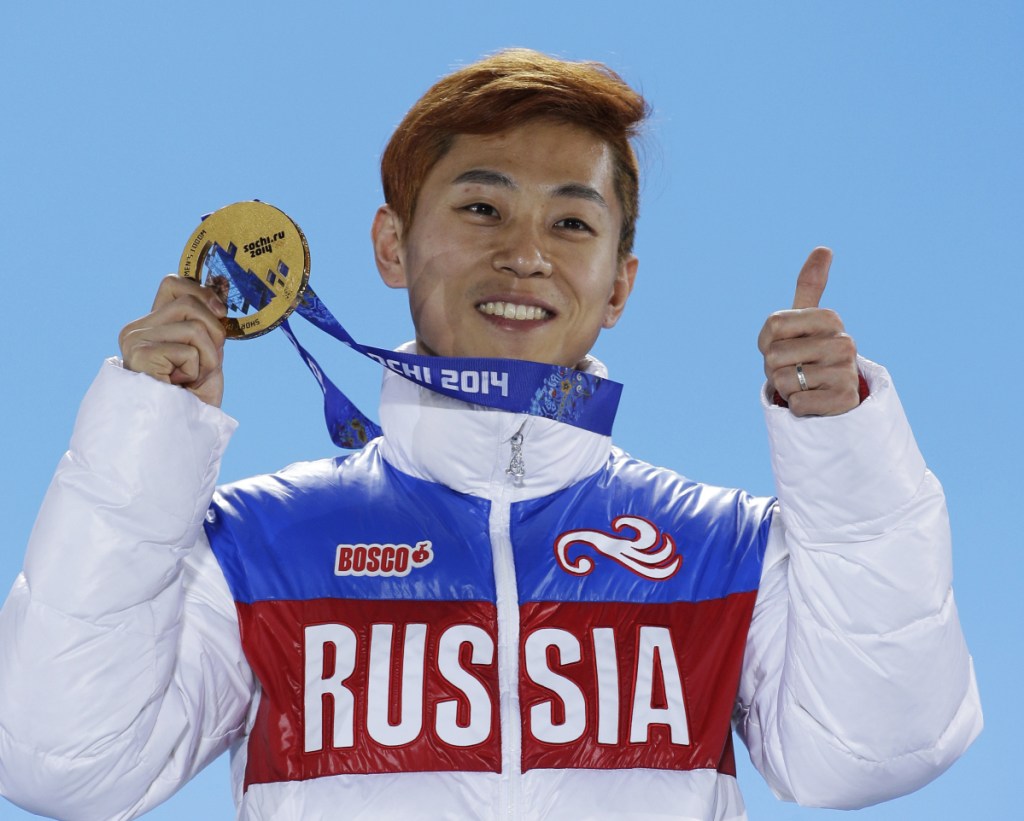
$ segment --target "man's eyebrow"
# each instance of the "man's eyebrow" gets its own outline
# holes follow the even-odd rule
[[[470,169],[460,174],[452,181],[453,185],[472,183],[496,186],[512,190],[518,189],[518,185],[512,178],[500,172],[489,169]],[[598,190],[586,184],[573,182],[563,184],[554,189],[553,196],[558,197],[575,198],[587,200],[608,209],[608,203]]]
[[[497,186],[509,189],[514,189],[518,187],[514,181],[508,176],[497,171],[486,169],[470,169],[457,176],[451,183],[455,185],[466,183],[473,183]]]
[[[560,197],[579,198],[593,202],[607,209],[609,205],[601,193],[591,186],[580,183],[567,183],[556,188],[553,196]]]

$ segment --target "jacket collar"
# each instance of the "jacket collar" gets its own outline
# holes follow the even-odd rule
[[[612,438],[544,418],[498,410],[456,400],[421,387],[391,371],[385,371],[381,397],[380,418],[384,436],[380,446],[382,455],[392,466],[414,477],[446,485],[455,491],[493,499],[499,496],[514,501],[548,495],[595,473],[608,460]],[[518,481],[508,473],[512,454],[512,438],[518,431],[523,434],[522,452],[526,474]],[[607,370],[598,360],[587,357],[585,371],[605,377]],[[399,350],[415,350],[410,342]]]

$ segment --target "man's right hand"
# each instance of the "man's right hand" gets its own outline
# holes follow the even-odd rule
[[[151,313],[124,326],[119,336],[122,360],[126,369],[147,374],[161,381],[185,387],[208,404],[219,407],[223,396],[223,349],[226,336],[221,320],[228,313],[225,304],[213,290],[189,279],[171,275],[161,281]]]

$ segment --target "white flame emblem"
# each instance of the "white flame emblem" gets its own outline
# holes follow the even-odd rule
[[[567,571],[580,576],[589,574],[595,566],[594,559],[587,555],[579,555],[574,559],[569,559],[569,548],[575,544],[585,545],[604,555],[613,559],[635,573],[646,578],[659,581],[669,578],[677,572],[682,563],[682,556],[675,553],[675,541],[667,534],[660,534],[655,525],[640,517],[624,515],[616,517],[612,522],[612,529],[618,534],[628,527],[636,532],[635,538],[616,536],[593,530],[574,530],[562,534],[555,543],[555,554],[559,564]]]

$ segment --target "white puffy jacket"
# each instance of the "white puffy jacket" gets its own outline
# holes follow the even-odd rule
[[[734,777],[715,770],[520,769],[518,624],[513,624],[515,594],[495,550],[499,645],[501,773],[413,772],[347,775],[243,786],[247,733],[254,725],[261,692],[240,644],[237,608],[203,530],[221,457],[236,423],[182,390],[121,369],[114,359],[105,365],[82,405],[71,444],[50,487],[31,539],[24,568],[0,614],[0,793],[33,812],[69,819],[132,818],[161,802],[214,758],[230,747],[240,819],[393,818],[622,818],[738,819],[746,817]],[[973,672],[953,603],[948,525],[941,487],[925,468],[885,369],[861,360],[872,394],[860,407],[840,417],[797,419],[786,410],[765,404],[778,495],[742,664],[733,721],[755,764],[779,797],[811,805],[849,808],[873,803],[917,789],[947,768],[981,731],[981,715]],[[609,439],[544,420],[520,416],[465,406],[423,391],[388,373],[380,412],[386,437],[373,445],[376,455],[404,474],[486,500],[497,510],[563,489],[598,471],[614,452]],[[530,443],[526,482],[516,486],[507,475],[510,437],[521,429]]]

